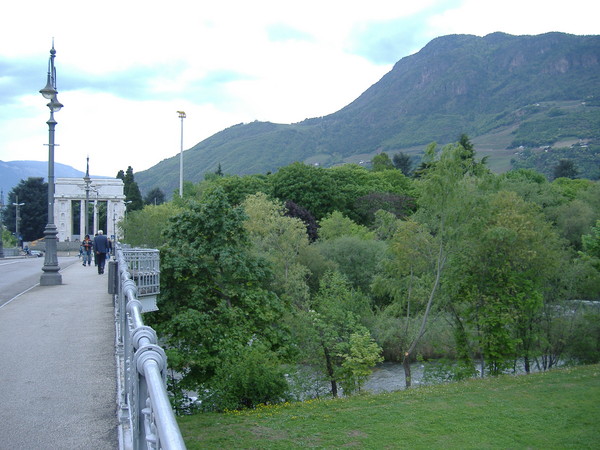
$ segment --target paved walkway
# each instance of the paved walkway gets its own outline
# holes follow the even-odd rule
[[[63,284],[59,286],[37,286],[0,309],[0,450],[34,449],[118,449],[117,422],[114,312],[111,295],[107,293],[107,269],[104,275],[98,275],[96,267],[84,267],[78,262],[61,270]]]

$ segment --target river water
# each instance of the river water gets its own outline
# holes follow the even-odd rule
[[[364,385],[363,390],[373,393],[380,393],[401,390],[406,388],[404,368],[401,363],[389,362],[384,362],[376,366],[373,370],[372,374]],[[423,378],[428,367],[432,368],[435,363],[427,362],[420,362],[411,364],[412,387],[427,383],[428,384],[445,382],[442,379],[438,380],[430,373],[426,381]],[[522,361],[518,361],[513,370],[510,370],[504,373],[525,374],[524,366]],[[541,371],[533,362],[530,368],[531,373]],[[480,375],[479,364],[475,368],[478,375]],[[561,367],[565,362],[561,361],[555,367]]]
[[[404,368],[401,363],[385,362],[377,365],[372,374],[363,387],[363,389],[372,393],[378,393],[394,391],[406,389]],[[421,363],[411,364],[412,386],[418,386],[422,382],[425,366]]]

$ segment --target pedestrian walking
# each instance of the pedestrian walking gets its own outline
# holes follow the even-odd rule
[[[90,238],[90,236],[86,234],[81,244],[82,251],[83,265],[84,266],[89,265],[87,266],[91,266],[91,260],[94,244]]]
[[[110,251],[109,244],[107,237],[103,234],[103,230],[98,230],[98,234],[94,239],[94,249],[97,261],[98,274],[103,274],[104,272],[106,257],[107,253]]]

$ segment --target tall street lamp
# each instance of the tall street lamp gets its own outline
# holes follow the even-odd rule
[[[3,198],[3,190],[0,190],[0,258],[4,258],[3,237],[3,211],[4,207]]]
[[[54,195],[55,191],[54,170],[54,149],[55,127],[57,122],[54,119],[54,113],[59,111],[64,106],[57,100],[56,77],[56,72],[54,64],[55,52],[53,41],[48,64],[47,85],[39,91],[45,99],[51,100],[47,105],[50,110],[50,117],[47,122],[49,129],[49,134],[48,181],[48,222],[44,231],[45,239],[45,257],[44,264],[42,268],[43,273],[40,278],[40,285],[45,286],[62,284],[62,276],[59,272],[60,268],[58,264],[57,253],[57,228],[54,222]]]
[[[18,196],[15,197],[16,200],[17,201],[11,204],[16,207],[15,218],[15,234],[17,241],[17,245],[18,247],[20,242],[22,248],[22,241],[20,238],[19,228],[20,220],[20,207],[25,205],[25,203],[19,203],[18,198]]]
[[[180,197],[183,197],[183,119],[186,118],[186,113],[183,111],[177,111],[178,115],[178,116],[181,120],[181,134],[180,157],[180,170],[179,189],[179,193]]]
[[[85,185],[86,198],[85,199],[85,207],[84,218],[85,222],[84,229],[84,236],[89,234],[89,194],[91,182],[91,179],[89,175],[89,155],[87,158],[86,170],[86,174],[83,178]]]

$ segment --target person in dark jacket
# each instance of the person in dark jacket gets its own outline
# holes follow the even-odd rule
[[[84,239],[81,244],[83,260],[83,266],[87,266],[85,265],[91,266],[91,257],[93,249],[93,243],[89,235],[86,234]]]
[[[108,241],[107,237],[103,234],[103,230],[98,230],[98,234],[94,239],[94,249],[97,260],[98,274],[103,274],[104,272],[106,257],[110,250]]]

